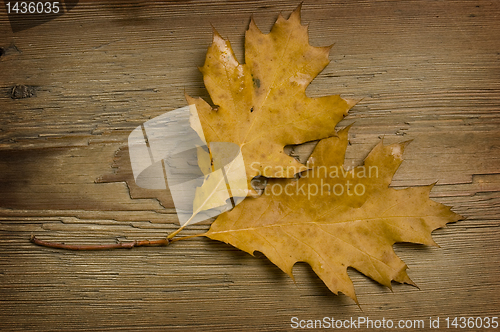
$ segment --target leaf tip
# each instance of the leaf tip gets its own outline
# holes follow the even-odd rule
[[[196,104],[196,100],[201,98],[197,97],[199,98],[192,97],[186,92],[184,92],[184,96],[189,106],[190,105]]]
[[[420,290],[419,286],[412,280],[407,276],[406,277],[404,283],[405,283],[414,287],[415,287]]]
[[[365,98],[350,99],[352,98],[343,98],[347,104],[349,111],[352,108],[364,99]]]
[[[261,33],[261,32],[257,25],[256,24],[255,19],[253,13],[250,18],[250,22],[247,31]]]
[[[339,135],[341,133],[348,132],[352,126],[353,126],[355,122],[354,122],[350,124],[339,131]]]
[[[303,2],[301,2],[294,10],[290,15],[289,18],[290,21],[296,21],[300,23],[301,19],[301,10]]]
[[[361,312],[364,312],[361,306],[357,300],[358,299],[355,300],[356,304]]]
[[[210,24],[212,29],[212,38],[213,42],[216,42],[218,40],[223,40],[222,36],[220,35],[216,29],[213,24]]]
[[[189,95],[185,90],[184,92],[184,96],[186,100],[189,103],[187,104],[192,104],[192,103],[194,100],[194,98]]]
[[[302,0],[294,10],[292,13],[293,14],[297,13],[295,14],[299,15],[299,19],[300,18],[301,10],[303,5],[303,1]]]
[[[348,144],[348,133],[351,128],[354,124],[354,122],[349,125],[343,128],[337,132],[335,136],[339,138],[342,141],[346,141],[346,144]]]
[[[353,295],[345,294],[348,296],[353,300],[361,311],[363,311],[361,306],[356,295],[357,294],[351,294]]]
[[[413,140],[414,139],[406,141],[399,143],[398,143],[391,145],[393,150],[392,153],[393,156],[399,158],[399,159],[403,159],[403,157],[402,156],[406,148]]]
[[[403,147],[404,148],[410,144],[412,141],[413,143],[413,139],[412,139],[405,141],[399,144]]]

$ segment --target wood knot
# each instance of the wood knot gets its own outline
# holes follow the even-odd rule
[[[33,97],[35,94],[35,87],[31,86],[21,85],[15,85],[12,89],[11,94],[11,98],[14,99],[20,99]]]

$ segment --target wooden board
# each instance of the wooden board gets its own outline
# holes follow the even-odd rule
[[[310,40],[315,47],[336,43],[330,55],[331,62],[307,90],[310,97],[336,93],[346,97],[363,98],[338,128],[355,123],[351,130],[346,165],[358,164],[382,136],[387,143],[413,139],[392,184],[396,187],[423,185],[438,181],[430,196],[468,218],[433,233],[439,248],[397,243],[395,250],[409,266],[409,274],[421,289],[395,283],[392,292],[353,270],[349,272],[356,287],[360,308],[349,297],[332,295],[306,264],[300,263],[294,267],[295,283],[263,256],[254,257],[222,243],[203,239],[179,242],[169,247],[97,252],[71,252],[37,247],[28,242],[32,233],[44,239],[72,243],[109,243],[119,239],[159,239],[177,228],[175,212],[169,192],[149,191],[134,186],[128,162],[127,135],[136,127],[151,118],[185,105],[184,93],[208,98],[197,66],[202,66],[214,25],[223,37],[230,39],[237,55],[242,60],[244,35],[251,13],[264,33],[270,29],[280,11],[286,16],[299,4],[293,1],[260,1],[212,2],[198,1],[138,1],[79,2],[75,9],[49,22],[14,34],[3,6],[0,12],[0,235],[0,329],[16,331],[37,330],[291,330],[291,318],[321,320],[325,317],[344,319],[363,317],[410,321],[423,320],[429,328],[429,317],[440,318],[440,328],[445,328],[445,317],[500,317],[500,20],[500,1],[305,1],[302,10],[303,23],[309,24]],[[207,224],[189,227],[185,234],[196,234],[209,228]]]

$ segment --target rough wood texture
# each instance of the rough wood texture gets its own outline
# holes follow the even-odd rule
[[[404,154],[406,159],[392,183],[398,187],[437,183],[431,196],[469,218],[433,233],[441,249],[406,244],[396,245],[396,252],[409,264],[411,277],[421,288],[395,284],[393,292],[351,270],[362,311],[347,296],[333,296],[304,263],[295,265],[296,284],[263,257],[254,258],[227,245],[205,239],[180,242],[166,248],[143,248],[102,252],[70,252],[37,247],[28,242],[31,233],[48,240],[76,243],[104,243],[122,239],[158,239],[177,228],[169,193],[147,192],[124,182],[131,179],[126,148],[127,135],[142,122],[175,108],[185,106],[184,94],[207,97],[197,66],[202,65],[211,37],[211,25],[231,40],[239,59],[243,58],[243,36],[252,13],[260,29],[268,32],[280,10],[287,16],[299,3],[292,1],[263,1],[81,2],[70,12],[35,28],[12,33],[4,8],[0,13],[0,218],[0,330],[8,330],[280,330],[289,329],[292,315],[304,319],[367,317],[371,319],[413,320],[441,316],[441,328],[445,317],[466,316],[500,316],[500,83],[500,1],[305,1],[302,12],[303,22],[309,24],[311,44],[318,46],[334,43],[330,64],[307,90],[311,96],[339,93],[347,97],[364,98],[338,127],[352,124],[347,164],[360,162],[382,136],[389,142],[414,139]],[[195,225],[184,233],[193,234],[206,229],[208,225]]]

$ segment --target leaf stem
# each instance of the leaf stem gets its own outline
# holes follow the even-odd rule
[[[186,223],[182,226],[173,232],[169,234],[166,238],[168,240],[172,239],[174,237],[180,232],[187,226],[189,222],[189,221],[193,218],[189,219],[187,223]]]
[[[200,233],[198,234],[190,235],[176,238],[172,239],[170,239],[170,243],[171,243],[182,240],[186,240],[192,238],[204,236],[208,233]]]
[[[80,251],[105,250],[118,249],[131,249],[135,247],[148,246],[168,246],[170,243],[195,237],[203,236],[207,233],[186,236],[174,239],[173,238],[183,230],[192,220],[196,214],[195,212],[187,221],[184,225],[168,235],[166,238],[157,240],[138,240],[127,242],[121,242],[110,244],[81,245],[66,244],[61,242],[53,242],[41,240],[32,235],[29,241],[37,245],[52,248]]]

